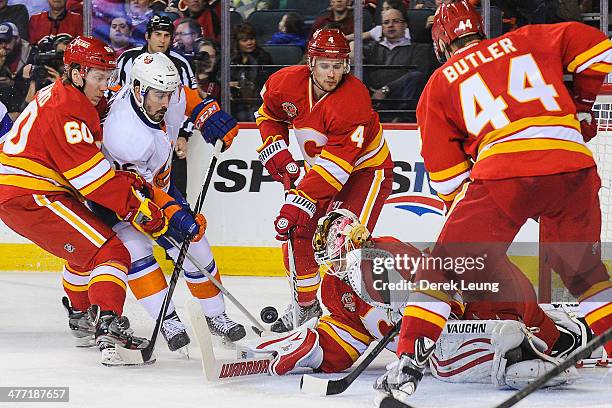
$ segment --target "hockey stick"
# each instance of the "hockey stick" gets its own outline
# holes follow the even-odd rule
[[[572,353],[563,361],[552,369],[501,403],[495,406],[495,408],[508,408],[513,406],[520,401],[537,390],[549,381],[592,353],[597,348],[612,340],[612,328],[610,328],[600,335],[594,338],[584,346],[576,350]],[[403,403],[389,396],[383,399],[378,406],[381,408],[413,408],[411,405]]]
[[[297,274],[293,249],[293,237],[294,227],[288,230],[287,248],[288,256],[289,274],[292,293],[292,307],[293,311],[292,315],[293,319],[293,329],[297,329],[299,321],[298,314],[299,307],[297,285]],[[285,174],[283,180],[283,184],[285,191],[285,195],[286,197],[290,189],[295,187],[288,174]]]
[[[276,334],[267,331],[251,313],[227,290],[222,283],[217,280],[194,256],[187,252],[186,256],[200,272],[206,276],[223,294],[226,297],[255,325],[256,333],[260,336],[271,335]],[[166,237],[171,244],[179,250],[180,246],[172,237]]]
[[[203,372],[207,380],[211,382],[220,381],[257,375],[268,375],[268,368],[272,359],[272,355],[260,358],[232,359],[218,360],[215,356],[212,341],[212,337],[200,305],[195,299],[191,298],[186,302],[185,307],[197,342],[201,351]]]
[[[594,338],[583,347],[576,350],[571,354],[560,364],[552,369],[535,381],[516,393],[512,396],[496,406],[495,408],[509,408],[537,390],[551,379],[555,377],[574,365],[579,361],[589,356],[597,348],[612,340],[612,328],[610,328],[600,335]]]
[[[191,242],[191,237],[187,236],[184,240],[181,247],[174,267],[163,303],[156,321],[155,327],[148,345],[144,349],[138,350],[128,349],[122,346],[116,345],[116,349],[117,353],[126,363],[135,365],[147,363],[151,360],[156,342],[162,322],[167,312],[174,290],[182,269],[182,266]],[[194,208],[195,215],[200,212],[207,192],[211,182],[218,158],[223,147],[223,141],[219,139],[215,144],[207,173],[205,179]]]
[[[391,331],[385,335],[357,367],[346,376],[337,380],[330,380],[316,377],[309,375],[303,375],[300,384],[300,389],[306,393],[319,396],[334,395],[344,392],[371,363],[394,338],[399,333],[401,326],[401,319],[395,325]]]
[[[293,249],[293,228],[288,231],[287,249],[290,279],[292,293],[293,323],[293,329],[296,329],[299,325],[299,319],[298,315],[299,307],[298,299],[297,282],[297,274],[296,270],[294,254]]]

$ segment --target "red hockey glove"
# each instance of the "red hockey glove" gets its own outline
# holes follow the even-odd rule
[[[124,221],[128,221],[137,229],[156,238],[165,233],[168,228],[168,220],[159,206],[149,199],[142,196],[142,194],[133,189],[133,195],[134,199],[140,201],[139,206],[134,205],[128,214],[123,219]]]
[[[572,96],[576,107],[577,117],[581,127],[581,131],[584,141],[587,142],[595,136],[597,132],[597,122],[594,117],[592,112],[592,108],[605,76],[604,74],[596,76],[588,76],[579,74],[575,74],[573,78],[573,83]]]
[[[316,210],[316,201],[312,199],[300,190],[293,189],[288,191],[285,199],[285,203],[282,207],[275,221],[275,227],[277,234],[276,239],[280,241],[287,241],[289,230],[295,227],[301,227],[306,225],[313,216]]]
[[[154,195],[153,190],[153,186],[137,173],[130,171],[116,170],[115,172],[118,177],[122,177],[127,179],[130,184],[132,185],[135,190],[140,192],[147,198],[152,198]]]
[[[259,155],[259,159],[266,168],[275,181],[283,182],[284,175],[287,174],[292,182],[299,178],[300,174],[300,169],[298,165],[294,160],[285,141],[281,135],[277,135],[275,136],[269,136],[264,143],[264,144],[257,149]]]
[[[589,141],[596,136],[597,132],[597,121],[591,112],[578,112],[576,116],[580,123],[582,136],[585,142]]]

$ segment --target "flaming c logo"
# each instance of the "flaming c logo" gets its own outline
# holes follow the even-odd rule
[[[310,157],[314,157],[318,156],[321,152],[323,148],[323,146],[319,146],[314,140],[306,140],[303,145],[304,147],[304,152]]]

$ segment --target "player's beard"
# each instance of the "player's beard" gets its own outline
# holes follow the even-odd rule
[[[154,121],[158,122],[158,123],[162,121],[164,117],[167,110],[166,108],[162,108],[156,112],[155,113],[152,118]]]

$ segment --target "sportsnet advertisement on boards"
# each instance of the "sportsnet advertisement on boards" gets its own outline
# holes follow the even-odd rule
[[[221,155],[213,183],[213,188],[204,207],[204,212],[208,219],[207,237],[214,246],[278,247],[279,243],[274,238],[273,222],[284,198],[281,184],[273,181],[257,158],[256,148],[262,143],[258,130],[254,128],[242,128],[229,151]],[[420,153],[420,145],[418,133],[414,126],[396,127],[383,130],[395,164],[393,192],[387,200],[373,235],[377,236],[390,235],[407,242],[428,242],[435,241],[443,222],[444,207],[429,184],[429,179]],[[205,146],[198,137],[190,139],[188,199],[194,201],[201,186],[202,178],[211,150],[209,146]],[[517,237],[517,241],[537,242],[537,224],[529,223]],[[301,160],[301,153],[291,134],[290,151],[296,160]]]

